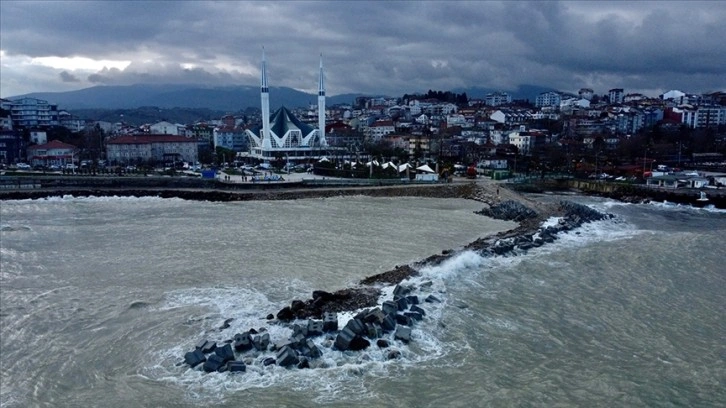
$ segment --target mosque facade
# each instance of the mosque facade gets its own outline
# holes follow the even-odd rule
[[[318,100],[318,127],[316,128],[300,120],[289,110],[283,106],[270,115],[269,89],[267,79],[266,61],[263,50],[261,77],[261,100],[262,122],[261,126],[246,130],[250,148],[247,156],[265,162],[280,159],[286,160],[290,163],[300,163],[309,162],[325,156],[330,148],[325,137],[325,96],[324,75],[322,55],[320,61]]]

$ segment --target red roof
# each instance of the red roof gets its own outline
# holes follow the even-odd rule
[[[188,138],[184,136],[168,135],[123,135],[110,140],[106,144],[139,144],[162,143],[196,143],[197,141],[192,138]]]
[[[29,149],[76,149],[76,147],[72,145],[62,142],[58,140],[54,140],[42,145],[38,145],[30,146]]]

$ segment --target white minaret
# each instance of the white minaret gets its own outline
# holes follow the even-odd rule
[[[270,121],[269,93],[266,70],[266,60],[263,46],[261,76],[261,99],[262,121],[262,149],[272,149],[271,142],[270,131],[269,127]]]
[[[320,59],[319,88],[318,95],[318,121],[320,141],[321,146],[327,146],[327,142],[325,138],[325,97],[324,76],[322,56],[321,52]]]

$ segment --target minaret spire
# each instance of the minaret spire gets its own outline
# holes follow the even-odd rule
[[[324,77],[323,62],[322,57],[322,53],[320,54],[319,83],[319,91],[318,95],[321,96],[325,96]]]
[[[269,129],[270,119],[269,96],[269,92],[266,68],[266,61],[264,47],[262,49],[261,78],[261,99],[262,121],[262,149],[271,149],[271,141]]]
[[[261,76],[261,92],[268,92],[268,87],[266,69],[266,64],[265,51],[263,46],[262,51]]]
[[[321,146],[327,146],[327,142],[325,138],[325,97],[324,74],[322,54],[321,52],[320,57],[319,86],[318,97],[318,118],[319,140]]]

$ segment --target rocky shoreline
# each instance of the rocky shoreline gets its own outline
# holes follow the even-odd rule
[[[357,352],[374,346],[387,350],[383,358],[394,359],[402,357],[401,349],[416,338],[412,336],[412,328],[426,317],[426,305],[442,302],[432,290],[430,281],[414,284],[406,281],[420,274],[422,268],[443,263],[465,251],[473,251],[484,257],[499,256],[516,256],[529,250],[555,241],[560,233],[575,229],[586,223],[612,217],[582,205],[566,201],[553,205],[538,204],[536,209],[515,200],[500,201],[486,188],[470,184],[466,189],[455,189],[460,194],[455,197],[474,199],[489,204],[476,214],[498,219],[519,221],[520,225],[516,228],[479,239],[457,250],[448,249],[410,265],[397,266],[391,270],[362,279],[356,286],[334,292],[314,291],[308,300],[296,299],[275,314],[271,313],[266,316],[268,324],[281,325],[289,329],[292,335],[283,339],[271,339],[267,328],[263,327],[232,335],[221,341],[201,339],[193,350],[184,355],[184,364],[191,368],[199,367],[206,372],[244,372],[249,365],[312,368],[325,366],[319,357],[330,350],[345,352]],[[340,329],[338,313],[349,313],[359,311]],[[382,300],[383,289],[392,288],[392,297]],[[551,217],[560,217],[556,223],[544,223]],[[219,330],[224,332],[229,326],[230,317]]]

